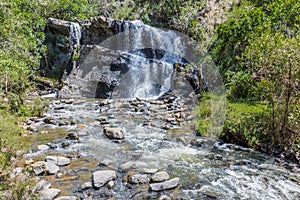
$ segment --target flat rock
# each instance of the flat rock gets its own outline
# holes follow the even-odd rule
[[[133,184],[138,184],[143,183],[141,184],[145,183],[149,183],[150,179],[146,176],[148,175],[138,174],[133,174],[133,175],[129,177],[129,182]]]
[[[39,161],[31,165],[32,166],[34,171],[36,175],[39,175],[44,173],[51,174],[55,174],[59,171],[59,167],[55,164],[56,163],[50,162]]]
[[[46,159],[47,162],[52,162],[59,166],[64,166],[70,164],[70,159],[65,157],[59,156],[47,156]]]
[[[154,174],[159,170],[154,168],[152,168],[154,169],[150,168],[142,168],[138,169],[139,172],[147,174]]]
[[[38,147],[37,148],[41,151],[45,151],[49,149],[50,147],[47,145],[38,145]]]
[[[171,200],[171,198],[170,197],[166,195],[161,195],[163,196],[160,196],[158,200]]]
[[[180,179],[178,178],[172,178],[174,179],[170,179],[170,180],[158,183],[154,183],[150,184],[150,186],[151,190],[156,191],[160,191],[174,188],[178,186],[179,182]]]
[[[103,186],[110,181],[115,179],[116,177],[116,172],[111,170],[103,170],[101,171],[97,171],[93,173],[93,179],[94,187],[99,188]]]
[[[44,180],[39,181],[37,184],[36,184],[32,190],[33,194],[35,194],[39,192],[40,191],[48,189],[51,187],[51,183],[48,182]]]
[[[127,162],[126,162],[120,165],[119,168],[120,169],[123,171],[128,171],[134,168],[135,167],[135,163],[131,161]]]
[[[61,193],[61,190],[59,189],[49,188],[51,189],[46,189],[41,191],[40,194],[40,200],[52,200],[56,197]]]
[[[105,159],[99,163],[99,165],[108,166],[109,165],[114,161],[107,159]]]
[[[84,131],[80,131],[77,133],[79,137],[88,136],[90,134],[88,132]]]
[[[104,134],[110,139],[112,139],[121,140],[125,138],[125,135],[122,129],[118,128],[114,128],[106,127],[104,130]]]
[[[61,197],[54,199],[57,200],[75,200],[79,199],[75,196],[61,196]]]
[[[51,174],[55,174],[59,171],[59,167],[54,163],[50,162],[45,162],[46,172],[51,175]]]
[[[158,172],[154,174],[151,178],[151,181],[154,182],[161,182],[165,181],[169,179],[169,174],[167,172],[163,171],[159,172]]]
[[[81,188],[82,190],[92,188],[93,186],[91,182],[85,182],[85,183],[81,185]]]
[[[31,166],[33,167],[33,171],[34,171],[36,175],[39,175],[46,172],[45,165],[46,162],[42,161],[40,161],[33,163]]]

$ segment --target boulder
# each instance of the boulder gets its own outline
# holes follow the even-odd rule
[[[42,190],[40,193],[40,200],[52,200],[56,197],[61,193],[61,190],[60,189],[50,188],[48,189]]]
[[[114,128],[106,127],[104,130],[104,134],[110,139],[112,139],[121,140],[125,138],[125,136],[123,130],[119,128]]]
[[[151,178],[151,181],[154,182],[160,182],[165,181],[169,179],[169,174],[167,172],[163,171],[159,172],[158,172],[154,174]]]
[[[110,181],[116,179],[116,172],[111,170],[103,170],[101,171],[97,171],[93,173],[93,183],[94,187],[99,188],[103,186]]]
[[[46,159],[47,162],[52,162],[59,166],[64,166],[70,164],[70,159],[65,157],[59,156],[47,156]]]
[[[150,179],[146,176],[148,175],[138,174],[134,174],[130,176],[129,177],[129,183],[136,184],[140,184],[149,183]]]
[[[159,197],[158,200],[171,200],[171,198],[170,197],[166,195],[163,195]]]
[[[71,132],[67,134],[69,135],[66,136],[66,139],[73,140],[78,140],[79,138],[77,133],[75,132]]]
[[[81,185],[81,188],[82,190],[92,188],[93,186],[91,182],[85,182],[85,183]]]
[[[34,171],[36,175],[39,175],[45,173],[52,175],[50,174],[55,174],[59,171],[59,167],[55,164],[56,163],[50,162],[39,161],[31,165],[33,167],[33,171]]]
[[[44,180],[39,181],[34,187],[33,186],[32,193],[35,194],[43,190],[49,189],[51,187],[51,183],[48,182]]]
[[[57,200],[75,200],[80,199],[75,196],[61,196],[61,197],[54,199]]]
[[[156,191],[160,191],[174,188],[178,186],[179,182],[180,179],[178,178],[172,178],[174,179],[170,179],[170,180],[158,183],[154,183],[150,184],[150,186],[151,190]]]

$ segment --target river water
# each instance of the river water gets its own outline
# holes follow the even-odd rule
[[[296,166],[292,169],[287,169],[279,165],[274,158],[260,153],[251,149],[195,136],[193,121],[193,107],[182,101],[176,101],[171,97],[160,100],[131,100],[127,99],[111,100],[52,100],[50,108],[43,119],[37,120],[35,124],[45,134],[36,134],[33,138],[33,149],[39,145],[44,144],[53,147],[47,150],[39,151],[33,151],[25,156],[37,160],[42,159],[46,155],[62,155],[72,157],[71,165],[61,168],[64,177],[51,176],[43,177],[62,190],[63,195],[78,195],[85,199],[108,199],[93,196],[89,197],[86,192],[80,190],[80,186],[87,181],[91,181],[93,172],[100,169],[111,169],[117,171],[117,177],[111,195],[116,199],[158,199],[160,195],[166,194],[175,199],[293,199],[300,199],[300,177],[299,170]],[[120,170],[120,165],[129,161],[134,163],[133,171],[139,171],[143,168],[157,169],[161,171],[168,171],[170,178],[179,177],[180,179],[178,187],[171,190],[156,192],[151,191],[147,185],[132,186],[124,180],[128,172]],[[108,139],[102,132],[105,126],[122,128],[125,134],[125,139],[121,142]],[[79,141],[67,140],[64,136],[70,132],[76,132],[79,136]],[[112,160],[109,167],[98,166],[98,163],[106,159]]]

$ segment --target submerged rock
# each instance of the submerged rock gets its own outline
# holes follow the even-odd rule
[[[110,181],[116,179],[116,172],[111,170],[104,170],[102,171],[97,171],[93,173],[93,183],[94,187],[99,188],[103,186]]]
[[[135,167],[135,163],[130,161],[128,162],[126,162],[120,165],[119,168],[120,169],[123,171],[128,171],[134,168]]]
[[[156,191],[160,191],[174,188],[178,186],[179,182],[180,179],[178,178],[172,178],[174,179],[170,179],[170,180],[158,183],[154,183],[150,184],[150,186],[151,190]]]

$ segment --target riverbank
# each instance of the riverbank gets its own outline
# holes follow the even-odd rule
[[[297,185],[300,181],[298,165],[291,165],[283,167],[278,164],[275,158],[244,147],[195,136],[195,131],[191,123],[192,117],[190,108],[180,104],[176,104],[172,98],[160,100],[86,100],[82,99],[74,100],[51,100],[50,108],[42,117],[32,117],[25,121],[24,128],[32,130],[26,139],[30,144],[30,150],[24,156],[23,165],[19,165],[21,173],[29,173],[38,183],[32,192],[41,197],[49,195],[52,199],[66,196],[70,199],[82,198],[103,199],[111,198],[124,199],[135,199],[143,197],[152,199],[165,198],[233,198],[243,196],[261,200],[261,195],[293,198],[300,194]],[[268,194],[262,192],[257,193],[261,187],[268,188]],[[98,179],[96,175],[104,173],[107,179]],[[166,177],[156,181],[155,176]],[[155,186],[165,188],[161,192]],[[214,184],[220,185],[217,189]],[[280,171],[281,176],[277,177]]]

